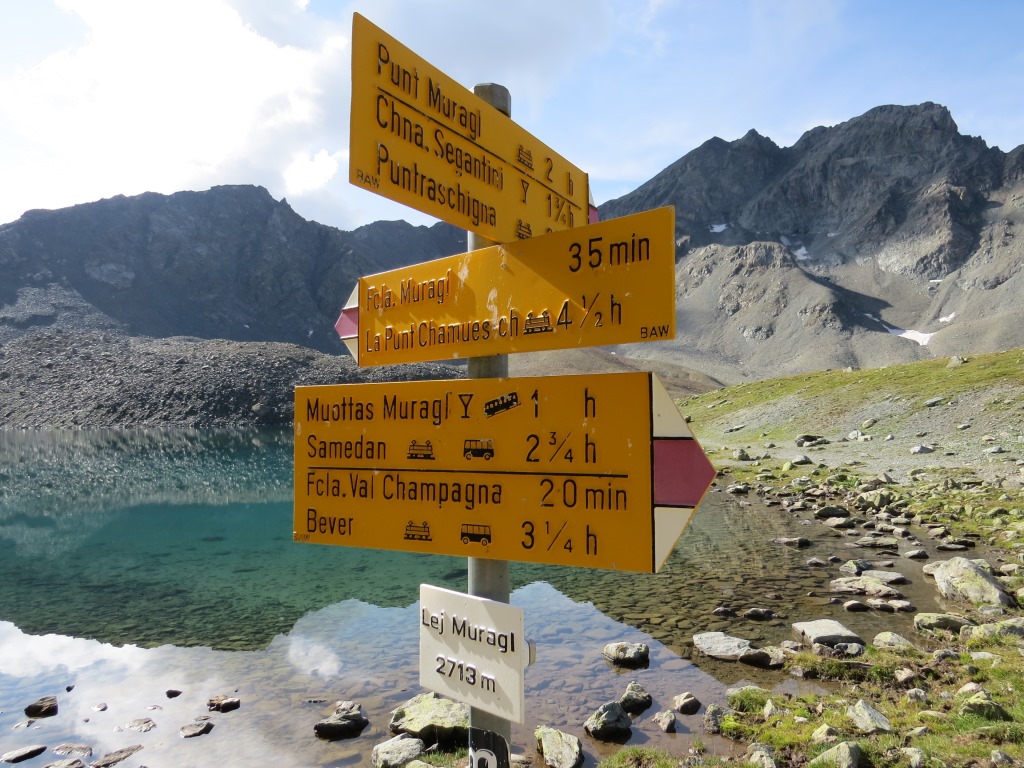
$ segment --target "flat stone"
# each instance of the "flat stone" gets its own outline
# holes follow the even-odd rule
[[[134,745],[107,754],[92,764],[93,768],[108,768],[119,763],[143,749],[143,745]]]
[[[24,712],[27,717],[39,719],[54,716],[58,714],[58,703],[56,697],[52,696],[44,696],[33,703],[25,707]]]
[[[0,756],[0,762],[14,764],[36,757],[46,751],[47,747],[44,745],[31,745],[7,752]]]
[[[809,644],[819,644],[833,647],[838,643],[856,643],[863,644],[863,640],[858,635],[847,628],[839,622],[832,619],[820,619],[812,621],[794,623],[792,627],[797,636]]]
[[[954,614],[948,614],[923,612],[915,615],[914,620],[915,629],[920,631],[925,630],[947,630],[958,634],[963,626],[972,626],[976,623],[965,617]]]
[[[698,650],[706,655],[723,660],[737,661],[744,652],[753,649],[749,640],[733,637],[721,632],[705,632],[693,635],[694,645]]]
[[[875,578],[861,575],[863,576],[840,577],[831,581],[829,587],[831,592],[887,598],[902,598],[903,594],[896,589]]]

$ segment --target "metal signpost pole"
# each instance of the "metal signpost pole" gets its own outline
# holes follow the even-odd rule
[[[510,598],[509,562],[505,560],[492,560],[469,557],[468,562],[468,594],[500,602],[508,603]],[[494,355],[470,358],[468,362],[468,378],[502,378],[508,376],[508,355]],[[505,719],[471,706],[470,711],[470,727],[492,732],[503,737],[507,742],[511,743],[511,722]],[[474,86],[475,94],[507,116],[511,114],[511,99],[509,89],[497,84],[485,83]],[[467,232],[468,251],[472,251],[498,244],[472,232]]]

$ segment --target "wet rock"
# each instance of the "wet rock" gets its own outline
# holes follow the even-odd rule
[[[857,657],[866,653],[866,646],[861,643],[854,643],[838,643],[834,646],[834,650],[844,656],[851,657]],[[827,650],[828,646],[819,645],[815,645],[815,649],[822,648]]]
[[[631,733],[631,720],[626,712],[618,702],[607,702],[599,707],[584,723],[584,730],[591,736],[600,740],[609,740],[627,736]]]
[[[840,567],[839,571],[845,574],[849,574],[853,576],[860,576],[863,572],[871,569],[872,565],[868,560],[862,559],[853,559],[845,561]]]
[[[468,742],[469,732],[469,705],[456,702],[429,691],[414,697],[395,710],[389,725],[390,731],[394,733],[406,733],[430,745],[437,744],[445,745]]]
[[[862,758],[862,751],[858,743],[853,741],[847,741],[840,743],[819,755],[808,763],[808,768],[858,768]]]
[[[731,608],[724,606],[719,606],[714,609],[712,613],[717,616],[721,617],[730,618],[736,618],[737,614],[735,610]]]
[[[888,613],[895,613],[896,609],[890,602],[879,598],[869,598],[866,603],[870,609]]]
[[[751,608],[743,613],[743,618],[753,620],[762,621],[771,619],[774,615],[773,610],[766,608]]]
[[[619,700],[619,703],[628,714],[635,715],[644,711],[652,705],[653,701],[653,697],[638,682],[632,681],[627,686],[626,690]]]
[[[863,640],[856,634],[837,621],[830,619],[818,619],[820,620],[793,623],[792,627],[797,636],[807,643],[834,646],[838,643],[858,643],[863,644]]]
[[[963,601],[977,605],[982,604],[991,604],[1007,606],[1016,606],[1016,601],[1012,595],[1008,594],[998,580],[976,562],[962,557],[955,557],[935,565],[930,571],[936,582],[936,587],[940,594],[948,599]]]
[[[850,512],[844,507],[837,505],[826,505],[814,511],[814,518],[821,520],[833,518],[846,518],[850,517]]]
[[[57,755],[71,757],[87,758],[92,756],[93,750],[89,745],[81,744],[62,743],[54,747],[51,751]]]
[[[44,745],[34,745],[24,747],[4,753],[0,757],[0,762],[13,764],[23,762],[39,755],[46,751],[47,747]]]
[[[236,710],[240,707],[240,699],[236,697],[232,697],[221,695],[210,698],[207,702],[208,711],[216,711],[224,713]]]
[[[126,729],[141,733],[144,733],[156,728],[156,723],[150,718],[139,718],[131,721],[125,725]]]
[[[738,661],[741,655],[746,651],[753,650],[750,641],[744,639],[733,637],[721,632],[705,632],[693,635],[693,644],[700,652],[717,659],[731,661]]]
[[[107,754],[92,763],[92,768],[108,768],[121,762],[143,749],[143,745],[134,745]]]
[[[860,539],[856,542],[856,546],[864,548],[885,549],[891,549],[896,550],[899,546],[899,539],[892,536],[867,536]]]
[[[871,610],[870,606],[858,600],[850,600],[843,603],[844,610],[851,612],[867,612]]]
[[[905,584],[909,583],[909,579],[904,575],[894,571],[889,571],[873,569],[869,569],[862,572],[859,576],[877,579],[888,585],[899,584]]]
[[[193,738],[210,733],[214,727],[213,722],[206,717],[200,717],[179,729],[179,736],[183,738]]]
[[[423,754],[426,748],[423,741],[407,733],[402,733],[392,738],[374,746],[371,753],[371,765],[375,768],[400,768]],[[468,743],[468,730],[466,738]]]
[[[368,719],[364,716],[360,705],[356,702],[348,700],[338,703],[334,711],[326,718],[314,724],[314,732],[317,737],[327,740],[337,740],[357,737],[369,723]]]
[[[701,702],[690,692],[685,692],[673,698],[673,706],[675,710],[684,715],[692,715],[697,713],[701,706]]]
[[[873,597],[892,598],[902,598],[903,594],[896,589],[875,578],[867,576],[855,576],[851,577],[843,577],[832,580],[829,586],[829,590],[834,593],[865,595]]]
[[[603,649],[602,654],[614,664],[631,668],[646,667],[649,663],[649,646],[643,643],[616,642],[607,644]]]
[[[182,690],[173,689],[169,689],[165,692],[165,696],[169,699],[176,698],[182,694]]]
[[[676,733],[676,715],[671,711],[666,710],[655,714],[652,719],[661,731],[665,733]]]
[[[804,537],[776,537],[771,540],[771,543],[796,548],[805,548],[811,546],[811,541]]]
[[[537,750],[543,758],[544,764],[550,768],[577,768],[585,761],[580,740],[576,737],[547,726],[538,726],[534,732]]]
[[[887,734],[892,733],[892,728],[889,720],[864,700],[859,700],[856,704],[847,708],[847,715],[859,731],[865,734]]]
[[[24,712],[27,717],[39,719],[54,716],[58,714],[58,703],[56,697],[52,696],[45,696],[25,707]]]

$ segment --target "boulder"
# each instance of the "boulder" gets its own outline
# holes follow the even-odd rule
[[[973,626],[963,626],[960,630],[960,637],[964,642],[974,639],[990,639],[1001,636],[1010,637],[1024,637],[1024,617],[1017,617],[997,622]]]
[[[584,761],[581,742],[577,737],[547,726],[538,726],[534,732],[537,751],[541,754],[545,765],[551,768],[578,768]]]
[[[402,733],[373,747],[371,754],[371,763],[374,768],[400,768],[423,754],[426,750],[426,746],[423,741],[407,733]],[[466,738],[468,744],[468,731]]]
[[[614,664],[633,668],[640,667],[646,667],[649,663],[649,646],[643,643],[615,642],[606,645],[601,653]]]
[[[314,732],[317,737],[327,740],[337,740],[357,737],[369,723],[357,702],[345,700],[338,703],[334,712],[324,719],[314,724]]]
[[[27,717],[34,718],[44,718],[54,716],[58,714],[58,705],[56,697],[52,696],[45,696],[25,707],[24,712]]]
[[[856,704],[847,708],[847,715],[859,731],[865,734],[887,734],[892,733],[892,727],[889,720],[864,700],[859,700]]]
[[[202,718],[197,718],[192,722],[179,728],[179,736],[183,738],[193,738],[210,733],[214,726],[213,722],[208,719]]]
[[[675,733],[676,729],[676,716],[672,711],[667,710],[656,714],[651,718],[663,733]]]
[[[620,698],[619,703],[626,712],[632,715],[641,713],[650,707],[653,702],[653,697],[638,682],[632,681],[627,686],[626,690]]]
[[[974,622],[965,617],[954,614],[947,614],[923,612],[915,615],[914,620],[914,626],[918,631],[931,630],[947,630],[958,634],[963,626],[973,626]]]
[[[631,720],[629,716],[618,702],[607,702],[599,707],[584,723],[584,730],[591,736],[600,740],[610,740],[631,735]]]
[[[690,692],[685,692],[673,698],[673,706],[675,710],[682,714],[687,715],[697,714],[701,706],[701,702]]]
[[[22,762],[33,758],[45,752],[47,748],[45,745],[32,745],[6,752],[0,756],[0,762],[13,764]]]
[[[423,741],[427,745],[439,744],[443,746],[468,743],[469,731],[469,706],[446,698],[434,692],[428,692],[414,697],[393,711],[389,726],[390,732],[400,734],[405,733]]]
[[[936,564],[930,571],[936,582],[936,588],[943,597],[977,605],[991,605],[1016,606],[1015,598],[1007,593],[999,581],[990,573],[976,562],[963,557],[955,557]]]

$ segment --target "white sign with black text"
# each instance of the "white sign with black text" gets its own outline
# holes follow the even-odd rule
[[[530,648],[524,636],[524,610],[503,603],[423,584],[420,588],[420,686],[513,722],[524,723],[524,671],[531,661]]]

